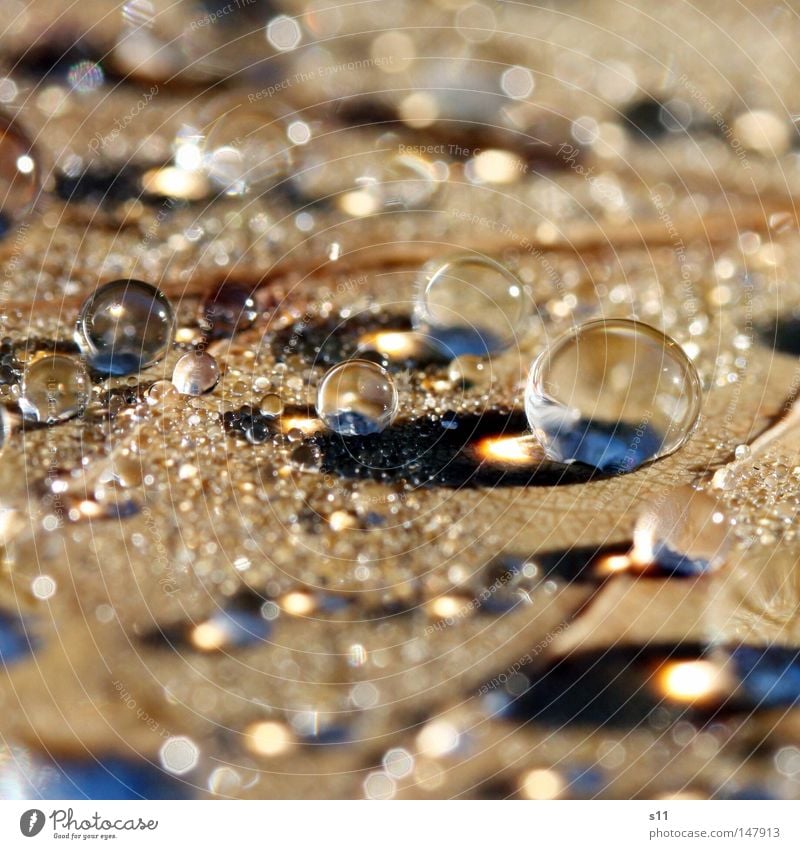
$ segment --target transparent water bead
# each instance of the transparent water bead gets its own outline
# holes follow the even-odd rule
[[[286,135],[286,127],[281,115],[261,104],[257,105],[226,101],[216,106],[220,113],[210,128],[206,140],[204,165],[209,179],[228,196],[240,196],[252,191],[264,191],[285,178],[293,164],[292,147]]]
[[[38,157],[28,136],[10,117],[0,114],[0,236],[6,232],[23,218],[32,209],[41,188],[41,167]]]
[[[172,382],[178,392],[184,395],[198,396],[213,389],[220,377],[219,367],[214,357],[205,352],[189,352],[181,357],[176,364],[172,376]]]
[[[267,393],[260,398],[259,405],[259,410],[261,414],[269,418],[276,418],[283,414],[284,408],[284,404],[282,399],[279,395],[272,393]]]
[[[368,168],[365,174],[357,179],[358,192],[364,192],[372,201],[376,209],[397,209],[401,210],[420,209],[427,207],[433,199],[442,183],[432,162],[412,154],[398,154],[387,157],[378,164]]]
[[[80,361],[61,355],[48,355],[33,362],[25,370],[22,381],[19,405],[24,418],[41,423],[53,423],[66,420],[74,416],[82,414],[90,400],[91,384],[87,370]]]
[[[80,312],[75,335],[76,340],[91,367],[108,375],[122,375],[134,373],[159,361],[166,355],[172,345],[175,329],[175,318],[169,300],[159,289],[144,282],[131,279],[120,279],[101,286],[87,299]]]
[[[418,331],[429,335],[452,357],[467,355],[484,356],[501,351],[518,342],[529,330],[534,306],[519,280],[507,268],[490,258],[477,255],[461,255],[444,260],[430,263],[423,267],[414,308],[413,323]]]
[[[241,52],[238,39],[232,39],[233,46],[227,45],[223,33],[228,31],[217,23],[217,17],[199,3],[177,3],[172,0],[130,0],[120,6],[121,19],[116,42],[111,57],[114,66],[126,75],[150,80],[167,81],[181,78],[191,82],[224,76],[238,66],[236,55]],[[240,4],[241,8],[237,7],[237,19],[247,4]]]
[[[380,366],[367,360],[355,359],[334,365],[323,377],[318,388],[316,407],[318,415],[330,429],[342,435],[352,436],[379,433],[389,426],[397,414],[399,405],[397,389],[390,374]]]
[[[676,573],[691,576],[719,568],[724,562],[731,545],[730,523],[717,499],[704,492],[695,490],[688,486],[679,486],[653,501],[645,502],[634,526],[632,557],[643,566],[656,561],[660,566]]]
[[[701,402],[701,386],[695,367],[676,342],[648,325],[633,320],[612,319],[587,322],[558,339],[537,356],[529,375],[525,395],[525,407],[529,423],[550,458],[563,463],[581,462],[604,472],[629,472],[644,463],[671,453],[686,441],[697,423]]]

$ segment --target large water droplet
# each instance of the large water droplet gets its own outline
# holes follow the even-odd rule
[[[41,187],[41,167],[32,143],[25,132],[9,117],[0,114],[0,236],[18,222],[32,209]]]
[[[91,367],[108,374],[119,375],[134,373],[159,361],[167,354],[173,341],[175,324],[174,313],[167,297],[158,289],[144,282],[130,279],[120,279],[101,286],[84,303],[79,316],[75,338]]]
[[[88,404],[91,393],[91,383],[86,369],[81,362],[63,355],[48,355],[37,360],[28,366],[23,375],[19,405],[24,417],[32,421],[50,423],[66,420],[83,412]]]
[[[354,436],[380,432],[390,425],[398,411],[399,403],[397,390],[390,374],[379,365],[365,360],[356,359],[337,364],[325,374],[318,388],[316,407],[319,416],[331,430],[343,435]]]
[[[452,357],[466,355],[487,355],[507,348],[518,342],[529,330],[532,313],[532,303],[519,280],[505,267],[488,257],[465,255],[427,264],[422,270],[413,316],[415,329],[429,335]]]
[[[529,375],[525,396],[526,413],[531,426],[550,459],[566,463],[578,461],[604,472],[629,472],[644,463],[675,451],[688,439],[698,420],[701,402],[701,388],[696,369],[677,343],[654,328],[636,321],[614,319],[587,322],[558,339],[537,357]]]

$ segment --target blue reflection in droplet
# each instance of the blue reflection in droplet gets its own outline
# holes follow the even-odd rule
[[[163,359],[172,345],[175,326],[174,313],[167,297],[157,288],[141,281],[130,279],[120,279],[101,286],[86,300],[81,310],[76,328],[75,339],[91,367],[105,374],[122,375],[134,373]]]
[[[550,434],[550,451],[553,456],[566,458],[592,466],[604,473],[622,473],[631,471],[656,456],[660,452],[663,440],[652,426],[644,424],[636,427],[620,422],[610,423],[588,420],[580,420],[570,426],[564,425]]]
[[[711,565],[708,560],[700,558],[693,559],[684,554],[675,551],[663,543],[654,547],[654,561],[652,565],[653,571],[679,577],[694,577],[710,571]]]

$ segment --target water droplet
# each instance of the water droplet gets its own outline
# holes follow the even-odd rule
[[[267,41],[277,50],[283,52],[292,50],[297,47],[302,39],[302,32],[296,20],[286,15],[278,15],[267,22],[266,31]]]
[[[453,357],[464,355],[485,355],[501,351],[511,346],[527,333],[532,315],[532,304],[518,279],[506,268],[488,257],[464,255],[427,264],[422,271],[414,312],[414,325],[417,330],[431,336]]]
[[[212,356],[204,352],[189,352],[181,357],[176,364],[172,376],[172,382],[180,394],[198,396],[212,389],[218,383],[220,371],[216,361]]]
[[[303,471],[318,471],[320,464],[320,453],[313,445],[299,445],[291,452],[291,461],[297,468]]]
[[[5,446],[6,442],[18,423],[18,418],[12,415],[6,407],[0,405],[0,451]],[[3,511],[0,511],[1,516]]]
[[[364,360],[355,359],[341,363],[328,370],[319,385],[316,405],[317,413],[330,429],[342,435],[354,436],[380,432],[390,425],[397,414],[399,406],[398,393],[391,375],[377,364]]]
[[[226,102],[221,105],[220,112],[210,129],[207,137],[205,166],[209,179],[229,196],[241,196],[251,191],[268,189],[284,178],[292,165],[291,146],[287,138],[284,121],[278,113],[265,107],[263,103],[253,105]]]
[[[176,405],[180,399],[180,394],[172,383],[167,380],[157,380],[149,388],[146,393],[145,399],[147,404],[151,406],[160,406],[168,407]]]
[[[169,0],[130,0],[121,6],[122,18],[112,56],[115,66],[126,75],[165,82],[180,77],[195,81],[221,76],[235,68],[235,50],[225,50],[225,42],[219,35],[226,28],[214,25],[208,13],[203,11],[201,4],[177,4]],[[238,47],[238,39],[233,42]]]
[[[75,338],[90,365],[99,371],[112,375],[121,375],[134,373],[159,361],[167,354],[173,341],[175,329],[175,317],[168,299],[159,289],[145,282],[129,279],[120,279],[101,286],[84,303],[79,316]]]
[[[723,565],[730,543],[729,525],[716,499],[703,492],[694,490],[688,486],[680,486],[658,499],[646,504],[637,519],[634,531],[634,546],[632,554],[634,560],[642,565],[653,563],[678,574],[696,575]]]
[[[259,403],[259,410],[262,415],[271,418],[276,418],[283,414],[284,407],[283,400],[278,394],[268,393],[263,396]]]
[[[567,333],[543,351],[534,362],[526,386],[525,403],[528,420],[550,459],[566,463],[578,461],[604,472],[629,472],[648,461],[662,457],[676,450],[688,439],[698,420],[701,402],[701,388],[696,369],[677,343],[655,329],[639,322],[622,319],[590,321]]]
[[[5,115],[0,115],[0,236],[17,223],[32,209],[41,188],[41,171],[38,157],[28,136],[15,121]]]
[[[470,355],[464,355],[454,358],[450,363],[448,369],[448,378],[454,384],[465,388],[485,386],[489,381],[491,372],[483,358]]]
[[[26,368],[22,381],[22,390],[19,404],[24,417],[32,421],[47,423],[62,421],[83,413],[90,399],[91,385],[87,371],[80,361],[61,355],[48,355],[37,360]]]
[[[374,201],[376,208],[382,207],[386,209],[420,209],[428,206],[438,190],[440,183],[433,164],[422,157],[410,154],[399,154],[390,157],[358,179],[359,190],[367,192]]]

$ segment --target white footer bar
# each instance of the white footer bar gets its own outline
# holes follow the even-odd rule
[[[617,849],[651,847],[800,847],[800,802],[732,801],[707,802],[682,800],[666,802],[621,801],[553,802],[492,801],[380,802],[289,801],[237,802],[218,801],[67,802],[0,802],[0,847],[78,844],[190,848],[193,842],[203,849],[217,845],[222,849],[247,846],[290,847],[409,849],[434,846],[488,849],[509,844],[524,847],[613,847]]]

